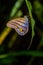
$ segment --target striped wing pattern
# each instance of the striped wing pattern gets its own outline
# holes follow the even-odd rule
[[[18,34],[22,36],[23,35],[24,35],[28,32],[29,24],[28,25],[28,20],[25,16],[24,18],[19,18],[11,20],[7,23],[7,27],[9,27],[15,29]]]

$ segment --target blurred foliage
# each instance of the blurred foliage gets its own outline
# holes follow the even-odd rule
[[[38,1],[34,1],[33,7],[34,5],[34,11],[37,16],[37,17],[41,22],[43,25],[43,5]]]
[[[1,27],[0,32],[1,32],[0,35],[0,65],[5,64],[3,65],[7,64],[5,65],[11,64],[11,65],[15,62],[18,63],[19,62],[23,63],[24,60],[25,63],[23,64],[27,65],[31,65],[33,61],[33,65],[34,65],[34,60],[40,58],[40,56],[43,60],[43,6],[41,0],[32,0],[34,1],[30,0],[16,0],[18,1],[14,0],[9,1],[11,0],[9,0],[4,2],[3,0],[2,1],[0,0],[0,9],[1,11],[0,16],[1,14],[0,20],[1,18],[0,25],[0,29]],[[23,36],[19,36],[15,31],[10,28],[7,28],[6,23],[7,25],[7,21],[12,19],[13,18],[24,17],[26,15],[27,16],[29,20],[29,25],[30,23],[29,28],[29,33],[28,31],[27,35]],[[38,61],[38,62],[42,62],[40,61],[42,60]],[[26,58],[23,57],[24,55],[25,57]],[[7,13],[6,11],[7,9]],[[28,12],[28,16],[27,14]],[[28,56],[28,60],[27,58]],[[41,63],[39,64],[41,65]]]
[[[1,44],[6,37],[10,31],[12,29],[8,28],[5,28],[3,32],[1,33],[1,37],[0,46]]]
[[[18,0],[14,5],[10,14],[10,17],[13,17],[16,13],[22,4],[22,2],[25,0]]]

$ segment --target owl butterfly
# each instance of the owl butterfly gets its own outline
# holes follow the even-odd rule
[[[8,27],[15,29],[15,30],[18,34],[22,36],[26,34],[27,33],[29,29],[28,30],[29,26],[28,19],[25,15],[24,18],[18,18],[10,20],[7,24],[7,28]]]

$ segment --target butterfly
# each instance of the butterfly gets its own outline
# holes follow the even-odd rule
[[[9,27],[15,29],[15,30],[18,34],[22,36],[26,34],[28,32],[29,28],[29,24],[27,16],[24,16],[24,18],[19,18],[13,19],[9,21],[8,20],[7,27]]]

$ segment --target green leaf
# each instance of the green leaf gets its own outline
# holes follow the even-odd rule
[[[41,51],[31,51],[25,50],[27,51],[23,50],[25,51],[20,51],[16,52],[18,51],[12,52],[12,51],[7,54],[6,55],[5,59],[9,59],[13,58],[14,56],[14,58],[18,56],[29,56],[38,57],[36,56],[41,57],[43,57],[43,52]],[[4,59],[4,58],[5,57],[1,58],[0,59]],[[2,55],[3,57],[3,54]],[[1,56],[1,55],[0,54],[0,56]]]
[[[7,57],[5,58],[1,58],[0,61],[1,59],[1,64],[8,64],[14,62],[12,61],[17,62],[17,59],[14,57]]]
[[[32,33],[32,40],[34,36],[35,35],[34,28],[35,25],[35,21],[32,15],[32,7],[31,3],[27,0],[25,0],[26,4],[27,5],[30,18],[31,23]]]
[[[10,14],[10,18],[13,17],[21,6],[24,0],[18,0],[14,5],[12,9]]]

